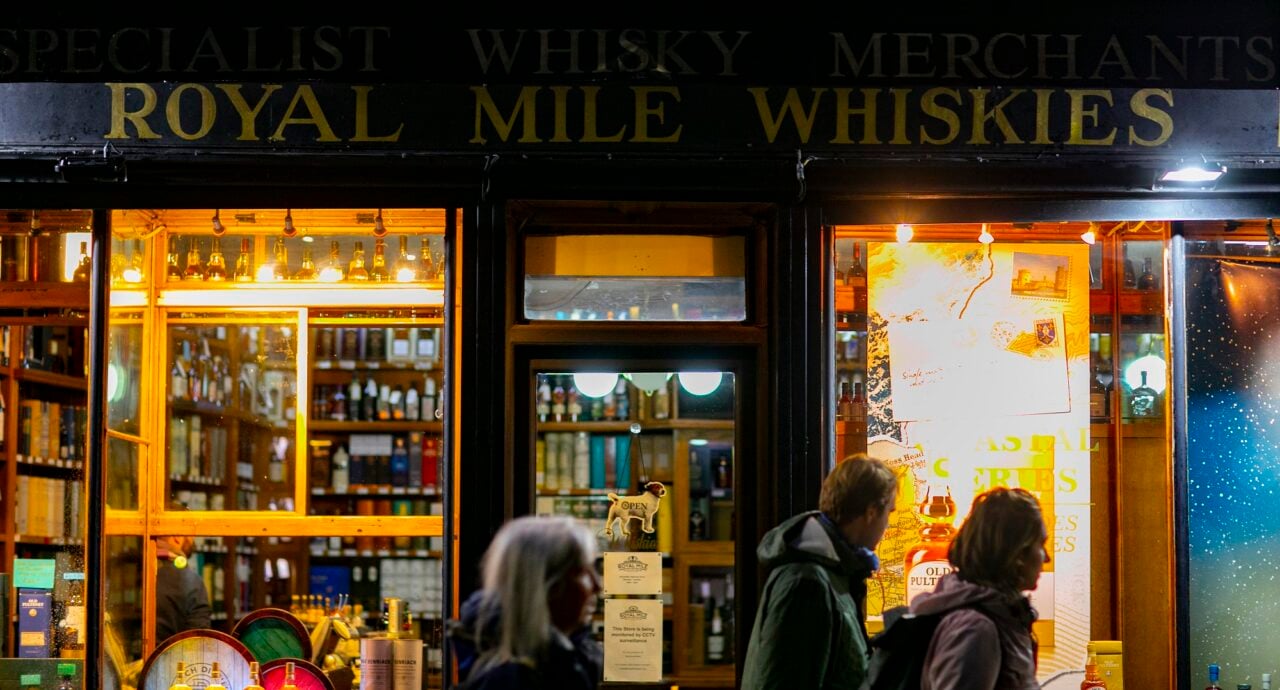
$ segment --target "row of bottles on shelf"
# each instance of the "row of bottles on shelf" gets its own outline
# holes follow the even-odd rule
[[[388,263],[384,238],[375,238],[372,260],[366,258],[363,241],[354,241],[350,261],[344,261],[339,240],[331,240],[328,257],[320,266],[316,263],[310,246],[303,246],[301,264],[295,269],[290,266],[285,238],[281,236],[274,241],[269,260],[258,263],[254,262],[250,238],[242,237],[234,268],[230,268],[222,250],[220,237],[213,238],[207,263],[202,259],[203,241],[197,237],[188,237],[185,264],[179,262],[178,239],[171,236],[167,261],[167,278],[169,282],[276,282],[280,281],[359,282],[421,282],[439,280],[443,265],[443,255],[432,251],[429,237],[421,237],[417,255],[409,253],[409,236],[402,234],[399,238],[399,252],[393,263]]]
[[[297,397],[296,374],[289,366],[292,349],[292,329],[286,326],[261,329],[256,326],[240,327],[235,341],[229,341],[226,327],[183,327],[173,329],[174,341],[167,396],[171,402],[197,403],[224,408],[237,404],[240,410],[281,423],[292,421],[296,418]],[[241,349],[241,360],[234,365],[228,351],[233,348]]]
[[[227,678],[222,672],[217,661],[210,662],[210,668],[207,682],[201,673],[198,677],[194,670],[194,663],[189,670],[187,661],[178,661],[174,679],[168,690],[192,690],[194,682],[196,690],[263,690],[259,663],[255,661],[249,663],[249,684],[238,688],[229,688],[225,685]],[[292,662],[286,662],[285,675],[280,690],[297,690],[296,664]]]
[[[621,376],[612,390],[598,397],[588,396],[580,392],[575,384],[573,375],[557,375],[539,374],[537,380],[535,407],[539,422],[624,421],[634,419],[649,419],[662,420],[671,417],[670,381],[656,389],[652,395],[640,396],[633,405],[631,394],[632,386]]]
[[[443,539],[439,537],[417,536],[339,536],[314,538],[311,544],[312,555],[318,557],[354,557],[351,551],[370,555],[376,552],[411,551],[417,552],[428,551],[439,552],[443,546]],[[332,515],[384,516],[441,516],[443,505],[440,501],[430,501],[422,499],[384,499],[363,498],[347,502],[340,508],[325,508]]]
[[[1144,257],[1141,274],[1135,273],[1134,261],[1126,254],[1123,263],[1123,270],[1122,277],[1124,289],[1144,291],[1158,291],[1161,287],[1161,280],[1154,274],[1152,257]]]
[[[436,421],[443,416],[443,387],[437,386],[435,378],[429,373],[424,375],[421,390],[415,381],[406,387],[401,383],[379,383],[372,374],[367,375],[362,385],[358,376],[353,375],[347,385],[316,385],[312,409],[313,420],[358,422],[381,421]]]
[[[439,329],[404,325],[384,328],[370,327],[323,328],[314,329],[316,366],[320,368],[332,368],[333,362],[348,363],[352,366],[378,366],[383,363],[409,365],[419,369],[434,369],[438,364],[437,357],[440,333]]]
[[[24,338],[21,367],[77,377],[87,376],[87,361],[85,357],[88,345],[88,329],[83,327],[63,326],[29,326],[24,329]],[[4,340],[4,358],[7,363],[9,349],[8,342],[9,327],[5,327]]]
[[[853,284],[856,281],[865,281],[866,275],[866,270],[863,264],[861,253],[861,244],[853,241],[852,256],[850,263],[846,266],[842,264],[839,248],[835,250],[835,283],[838,288]]]
[[[1162,395],[1165,383],[1165,366],[1163,356],[1163,336],[1159,334],[1143,334],[1123,338],[1121,357],[1124,363],[1119,374],[1121,417],[1127,419],[1157,418],[1163,415]],[[1112,392],[1116,385],[1117,372],[1113,365],[1111,335],[1094,333],[1091,338],[1090,415],[1094,422],[1108,422],[1114,415]],[[1137,354],[1139,347],[1144,351],[1141,357]]]
[[[696,666],[734,663],[735,649],[734,635],[735,599],[732,573],[724,576],[692,577],[689,610],[690,663]]]
[[[203,483],[222,484],[226,482],[229,451],[228,444],[230,436],[226,427],[208,424],[200,415],[174,415],[169,418],[168,449],[168,475],[171,479]],[[246,479],[252,481],[253,475],[252,470]],[[238,476],[242,473],[237,466]]]
[[[1204,690],[1222,690],[1221,677],[1221,667],[1217,664],[1209,664],[1207,669],[1208,673],[1208,684]],[[1272,690],[1272,673],[1262,673],[1260,676],[1260,686],[1261,690]],[[1246,683],[1237,683],[1236,690],[1251,690],[1252,684]],[[1105,684],[1101,685],[1092,685],[1088,688],[1106,688]],[[1088,690],[1085,685],[1082,684],[1082,690]]]
[[[837,398],[836,413],[837,421],[849,422],[856,426],[865,426],[867,422],[867,404],[864,393],[863,382],[856,379],[851,383],[847,377],[841,377],[839,397]]]
[[[439,437],[417,432],[394,436],[377,434],[351,435],[345,445],[322,440],[311,440],[310,481],[312,490],[326,488],[337,494],[367,492],[370,488],[385,487],[419,489],[434,493],[439,489],[443,459]]]
[[[61,403],[36,399],[21,400],[16,411],[18,418],[18,435],[15,452],[25,460],[43,464],[63,463],[78,464],[85,460],[87,449],[87,406]],[[6,405],[0,393],[0,428],[2,429],[6,411]],[[4,440],[4,432],[0,429],[0,442]]]
[[[81,481],[18,474],[14,502],[15,532],[20,535],[75,542],[83,539],[82,510],[82,495],[83,485]]]
[[[538,489],[547,491],[628,488],[632,482],[632,445],[635,440],[631,434],[590,434],[586,432],[544,433],[535,444],[535,476]]]

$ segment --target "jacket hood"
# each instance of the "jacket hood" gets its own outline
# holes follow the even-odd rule
[[[910,605],[911,612],[918,615],[927,615],[944,612],[960,608],[978,608],[990,615],[1004,617],[1029,624],[1036,617],[1028,599],[1021,595],[1012,595],[981,585],[962,580],[953,572],[942,577],[934,592],[920,594]]]
[[[792,562],[815,562],[827,568],[851,575],[859,575],[865,578],[875,569],[871,558],[860,554],[846,542],[833,525],[820,511],[810,511],[790,518],[766,533],[757,549],[757,556],[767,570]]]

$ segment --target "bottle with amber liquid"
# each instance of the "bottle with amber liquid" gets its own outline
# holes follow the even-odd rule
[[[86,242],[80,242],[80,249],[79,262],[73,273],[73,282],[89,282],[91,271],[91,264]]]
[[[205,272],[202,266],[198,241],[193,237],[189,242],[189,251],[183,276],[183,280],[190,281],[203,281],[205,278]]]
[[[273,280],[278,281],[283,281],[288,279],[288,263],[287,252],[283,237],[278,237],[275,243],[274,252],[275,260],[273,268]]]
[[[436,270],[433,262],[429,239],[424,236],[421,240],[420,254],[418,260],[418,266],[416,278],[417,281],[427,281],[435,279],[436,275]]]
[[[399,238],[399,253],[393,268],[394,268],[393,277],[398,282],[413,282],[415,278],[415,271],[409,258],[408,253],[408,235],[401,235]]]
[[[331,242],[329,257],[324,266],[320,271],[318,275],[319,280],[326,282],[338,282],[343,280],[344,274],[341,264],[340,257],[339,243],[336,240]]]
[[[356,242],[353,253],[353,257],[349,265],[346,277],[347,280],[356,281],[368,281],[370,276],[365,264],[365,259],[363,246],[362,242]]]
[[[861,244],[855,241],[854,246],[853,260],[847,275],[849,279],[858,278],[866,278],[866,272],[862,263],[861,250]]]
[[[248,238],[242,238],[233,276],[234,282],[253,282],[253,277],[251,261],[250,244]]]
[[[1086,661],[1085,670],[1085,677],[1080,686],[1081,690],[1105,689],[1107,686],[1105,681],[1099,672],[1096,657],[1091,654]]]
[[[169,250],[167,256],[167,281],[178,281],[182,280],[183,276],[181,268],[179,264],[176,238],[171,237],[169,243]]]
[[[303,253],[302,262],[300,268],[294,275],[294,280],[305,281],[312,281],[316,279],[317,274],[316,267],[314,263],[311,249],[308,247],[303,249]]]
[[[213,241],[213,245],[207,267],[206,276],[206,280],[214,282],[221,282],[227,279],[226,263],[220,247],[220,239],[216,238]]]
[[[370,279],[377,282],[387,282],[390,278],[390,274],[387,266],[385,252],[385,241],[378,237],[375,241],[374,258],[373,256],[372,266],[369,271]]]
[[[945,495],[931,495],[927,488],[925,496],[918,506],[918,511],[926,525],[920,530],[920,541],[908,549],[905,554],[906,592],[908,605],[920,593],[933,592],[939,580],[953,569],[948,559],[949,546],[956,533],[953,523],[956,512],[956,506],[948,486]]]

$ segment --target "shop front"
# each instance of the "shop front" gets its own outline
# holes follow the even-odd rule
[[[39,685],[63,674],[90,687],[209,686],[213,670],[242,687],[256,663],[265,687],[299,679],[336,687],[454,687],[459,680],[447,629],[475,588],[484,551],[503,522],[521,515],[567,515],[596,534],[604,585],[589,631],[605,644],[604,682],[647,687],[734,687],[765,577],[754,555],[760,536],[783,518],[814,507],[825,472],[852,453],[869,452],[900,472],[900,492],[867,603],[869,629],[949,572],[945,547],[978,493],[1002,485],[1033,491],[1046,515],[1052,559],[1034,592],[1039,680],[1050,688],[1078,685],[1093,654],[1113,687],[1190,687],[1215,663],[1228,683],[1258,682],[1265,672],[1272,490],[1268,351],[1279,166],[1271,20],[1244,14],[1217,34],[1180,15],[1053,33],[1040,18],[1014,15],[991,25],[955,16],[944,33],[902,16],[876,30],[692,29],[403,28],[348,21],[317,27],[35,26],[0,33],[0,386],[4,593],[19,622],[5,628],[0,675]],[[205,603],[195,625],[174,627],[164,596],[177,581]]]

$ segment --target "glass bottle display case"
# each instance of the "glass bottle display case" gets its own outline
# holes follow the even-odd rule
[[[111,585],[112,633],[119,642],[111,662],[125,682],[136,678],[140,661],[166,641],[157,639],[155,607],[145,604],[157,573],[158,542],[140,538],[143,521],[156,538],[189,537],[194,542],[186,566],[199,574],[210,608],[209,627],[236,636],[266,611],[285,611],[309,634],[344,629],[344,637],[311,660],[338,681],[358,664],[359,637],[389,633],[423,641],[426,687],[441,685],[444,603],[443,528],[447,361],[443,336],[445,211],[430,209],[119,210],[113,214],[112,333],[108,356],[118,371],[121,406],[111,406],[107,528],[123,568]],[[383,611],[385,601],[409,612],[390,630]]]
[[[1122,562],[1171,569],[1164,539],[1118,547],[1113,534],[1166,534],[1167,509],[1119,510],[1116,504],[1125,496],[1148,500],[1167,483],[1168,462],[1165,261],[1168,222],[969,224],[917,226],[843,226],[835,228],[831,269],[834,321],[831,390],[835,459],[864,451],[888,461],[903,475],[897,508],[879,553],[884,567],[871,582],[868,610],[874,632],[881,611],[905,603],[913,592],[930,590],[947,570],[945,543],[963,523],[974,493],[997,485],[1022,486],[1037,495],[1049,526],[1051,562],[1031,598],[1042,617],[1037,623],[1042,674],[1073,668],[1088,639],[1121,639],[1123,622],[1115,614],[1120,589],[1144,614],[1168,611],[1146,570],[1119,567]],[[926,553],[940,554],[929,576],[921,575]]]

